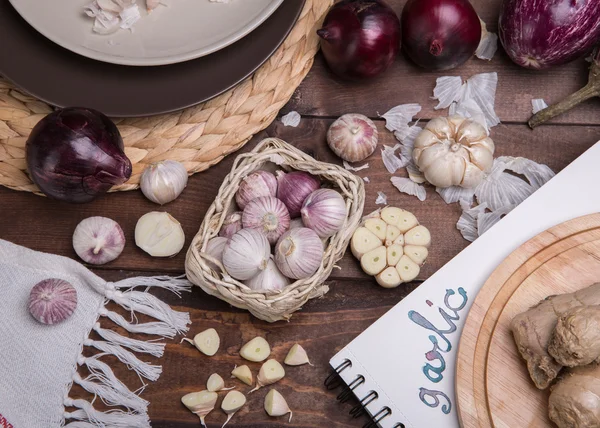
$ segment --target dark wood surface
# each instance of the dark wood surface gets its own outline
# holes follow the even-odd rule
[[[178,309],[189,311],[193,322],[188,337],[213,326],[221,336],[221,349],[214,358],[205,357],[188,344],[170,341],[163,359],[146,358],[164,365],[162,378],[147,387],[142,395],[151,402],[150,415],[154,428],[199,427],[198,419],[183,407],[179,398],[186,393],[203,389],[209,374],[216,372],[244,392],[251,389],[227,377],[234,365],[244,363],[238,354],[241,344],[257,335],[265,336],[272,346],[274,357],[281,361],[295,342],[306,348],[315,366],[287,368],[287,376],[275,386],[287,399],[294,412],[292,423],[288,424],[286,418],[268,418],[262,404],[268,387],[249,395],[249,403],[230,422],[230,427],[360,427],[366,419],[352,420],[348,415],[351,404],[339,405],[334,398],[339,391],[327,392],[322,383],[329,372],[328,361],[333,355],[418,285],[420,281],[392,290],[384,290],[362,272],[351,255],[347,254],[329,280],[331,291],[323,298],[310,302],[287,323],[268,324],[205,294],[198,287],[180,299],[164,291],[156,293]],[[584,60],[543,72],[532,72],[516,67],[501,50],[490,63],[475,59],[448,74],[421,71],[401,56],[383,77],[367,83],[344,83],[333,77],[319,54],[312,71],[283,111],[296,110],[304,116],[298,128],[283,127],[278,120],[240,151],[248,151],[264,136],[274,136],[284,139],[320,160],[340,163],[326,146],[325,135],[328,126],[336,116],[351,112],[363,113],[375,119],[381,133],[381,143],[394,145],[395,141],[377,115],[398,104],[416,102],[424,107],[418,118],[426,120],[444,113],[434,111],[435,102],[430,100],[436,77],[446,74],[468,77],[479,72],[497,71],[500,75],[496,109],[503,123],[492,130],[498,155],[523,156],[548,165],[557,173],[600,139],[600,100],[591,100],[548,125],[532,131],[524,125],[530,114],[532,98],[544,98],[548,103],[556,100],[585,84],[587,72]],[[171,259],[152,259],[133,244],[133,233],[136,220],[147,211],[166,210],[183,224],[188,245],[196,232],[224,177],[230,170],[235,153],[210,170],[193,176],[179,199],[161,208],[146,200],[139,191],[108,195],[86,205],[69,205],[33,195],[0,188],[0,238],[38,250],[76,257],[71,245],[72,232],[79,221],[93,215],[107,216],[119,222],[126,233],[127,246],[119,259],[94,271],[107,280],[114,281],[137,275],[183,274],[185,251]],[[366,187],[367,198],[365,212],[374,210],[378,190],[387,194],[389,203],[412,211],[432,231],[433,243],[429,258],[418,279],[425,280],[468,245],[454,227],[461,211],[457,205],[447,205],[429,188],[427,202],[398,193],[391,185],[378,151],[368,160],[370,168],[358,174],[371,178]],[[474,5],[491,30],[495,31],[500,0],[475,0]],[[137,376],[113,360],[116,373],[134,390],[140,385]],[[206,418],[210,427],[220,427],[226,416],[218,408]],[[394,0],[391,5],[400,13],[404,0]],[[255,377],[261,365],[249,363]],[[87,395],[75,387],[72,395]]]

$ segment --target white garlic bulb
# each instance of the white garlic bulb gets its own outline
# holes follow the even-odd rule
[[[254,229],[242,229],[231,238],[225,247],[223,254],[223,264],[229,275],[234,278],[243,281],[251,279],[262,271],[266,269],[270,256],[270,245],[265,235],[259,231]]]
[[[288,231],[282,235],[275,248],[275,261],[279,269],[287,278],[300,279],[308,278],[316,272],[322,263],[323,255],[323,244],[320,238],[313,230],[306,228],[297,228]]]
[[[274,260],[270,259],[268,260],[267,267],[256,276],[245,282],[246,285],[253,290],[265,292],[266,291],[280,291],[292,282],[280,272]]]
[[[447,118],[439,117],[430,121],[424,129],[416,138],[414,143],[413,158],[420,171],[424,174],[426,180],[433,185],[440,188],[459,186],[466,188],[473,188],[480,184],[484,177],[484,173],[490,171],[493,164],[493,156],[495,148],[493,141],[488,136],[485,128],[478,123],[460,116],[455,115]]]
[[[185,234],[179,222],[166,212],[149,212],[140,218],[136,224],[135,233],[135,241],[137,246],[153,257],[170,257],[175,255],[180,252],[184,245],[185,241]]]
[[[346,114],[337,119],[330,127],[327,134],[327,141],[329,146],[336,155],[349,162],[356,162],[364,160],[374,152],[378,142],[378,131],[376,125],[366,116],[359,114]]]
[[[289,229],[290,217],[288,210],[282,201],[274,197],[259,197],[249,202],[246,206],[243,212],[242,221],[243,227],[258,230],[265,234],[270,244],[275,244],[284,232]]]
[[[222,237],[215,237],[210,239],[207,244],[206,253],[218,261],[222,263],[222,255],[225,247],[229,239]],[[217,271],[219,266],[209,260],[207,263],[213,270]]]
[[[150,165],[146,167],[140,178],[140,187],[144,195],[151,201],[161,205],[165,204],[174,200],[179,196],[186,186],[188,181],[188,176],[186,168],[179,162],[171,160],[165,160]]]
[[[95,216],[84,219],[80,222],[75,229],[72,239],[73,248],[79,257],[86,262],[91,264],[100,265],[107,263],[116,259],[123,251],[125,244],[125,237],[123,231],[117,222],[109,218],[99,216]]]

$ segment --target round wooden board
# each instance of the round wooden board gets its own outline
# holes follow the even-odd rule
[[[468,315],[461,337],[457,358],[456,391],[459,418],[462,428],[507,427],[553,427],[547,416],[547,402],[548,392],[537,390],[530,380],[524,362],[520,359],[509,328],[510,320],[517,314],[522,312],[549,295],[567,293],[586,287],[600,280],[600,214],[594,214],[565,222],[542,233],[524,244],[512,253],[493,273],[479,292]]]

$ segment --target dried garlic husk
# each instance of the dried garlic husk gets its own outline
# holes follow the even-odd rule
[[[183,340],[195,346],[199,351],[208,356],[214,356],[217,352],[219,348],[220,344],[220,338],[217,332],[213,327],[195,335],[193,341],[185,337]]]
[[[243,365],[241,366],[235,366],[232,372],[231,373],[232,377],[234,377],[238,379],[244,383],[252,387],[253,381],[252,373],[247,365]]]
[[[480,19],[482,30],[482,35],[480,43],[474,55],[478,58],[490,61],[494,56],[497,50],[498,46],[498,36],[494,33],[489,32],[485,23]]]
[[[363,165],[355,167],[351,166],[346,160],[343,160],[343,167],[347,170],[355,172],[360,172],[358,171],[364,170],[369,168],[369,163],[367,163]]]
[[[140,178],[140,187],[144,195],[151,201],[161,205],[165,204],[174,200],[179,196],[186,186],[188,181],[188,176],[186,168],[179,162],[171,160],[164,160],[150,165],[146,167]]]
[[[245,405],[246,401],[246,397],[241,392],[237,391],[230,391],[225,397],[221,404],[221,408],[228,416],[226,422],[221,426],[224,427],[229,422],[235,413]]]
[[[261,362],[267,359],[271,353],[271,349],[269,344],[264,338],[260,337],[255,337],[243,346],[240,351],[240,355],[245,359],[252,362]]]
[[[375,202],[376,205],[387,205],[387,197],[384,192],[378,191],[378,195]]]
[[[394,107],[381,116],[386,122],[386,128],[390,131],[398,134],[398,139],[403,139],[409,131],[410,127],[408,125],[413,119],[413,117],[419,113],[422,109],[419,104],[403,104]]]
[[[301,116],[298,112],[294,111],[290,111],[290,112],[283,116],[282,115],[281,121],[284,126],[294,127],[298,126],[301,120]]]
[[[84,219],[80,222],[75,229],[72,240],[74,250],[81,259],[88,263],[98,265],[105,264],[116,259],[123,251],[125,244],[125,237],[122,228],[113,219],[97,216]]]
[[[294,344],[288,353],[284,361],[285,364],[291,366],[298,366],[306,364],[312,365],[309,360],[308,356],[305,350],[302,346],[298,344]]]
[[[532,99],[532,112],[534,115],[539,112],[547,108],[548,106],[544,99]]]
[[[426,191],[425,187],[415,182],[408,178],[400,177],[391,177],[390,182],[401,192],[412,196],[416,196],[420,201],[424,201],[426,198]]]
[[[208,378],[207,383],[207,390],[211,392],[216,392],[224,390],[231,390],[235,388],[236,387],[226,388],[225,389],[225,384],[223,379],[219,374],[215,373],[214,373]]]
[[[277,360],[271,359],[262,364],[261,368],[257,377],[257,386],[249,392],[253,392],[263,387],[277,382],[285,377],[285,370],[281,364]]]
[[[59,323],[69,318],[73,313],[77,306],[77,293],[74,287],[68,282],[64,280],[55,278],[51,278],[39,282],[34,286],[30,292],[28,303],[28,308],[32,316],[39,322],[43,324],[51,325]]]
[[[214,409],[218,396],[217,392],[205,391],[201,391],[184,395],[181,399],[182,403],[193,413],[199,417],[202,425],[206,427],[204,418]]]
[[[179,253],[183,247],[185,242],[185,237],[184,232],[179,222],[166,212],[150,212],[141,217],[136,224],[135,233],[135,241],[137,246],[153,257],[170,257]]]
[[[288,422],[291,422],[293,414],[283,396],[279,392],[274,389],[271,389],[265,398],[264,405],[265,410],[269,416],[276,417],[282,416],[288,414],[290,414]]]

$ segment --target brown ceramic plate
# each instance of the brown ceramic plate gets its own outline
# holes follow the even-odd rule
[[[194,105],[207,100],[229,89],[250,75],[272,55],[289,33],[299,16],[305,0],[286,0],[262,25],[239,41],[217,52],[201,58],[172,65],[149,67],[130,67],[101,62],[82,57],[55,44],[30,27],[11,6],[8,0],[0,0],[0,73],[28,93],[50,104],[57,106],[84,106],[96,109],[112,117],[143,116],[170,112]]]

